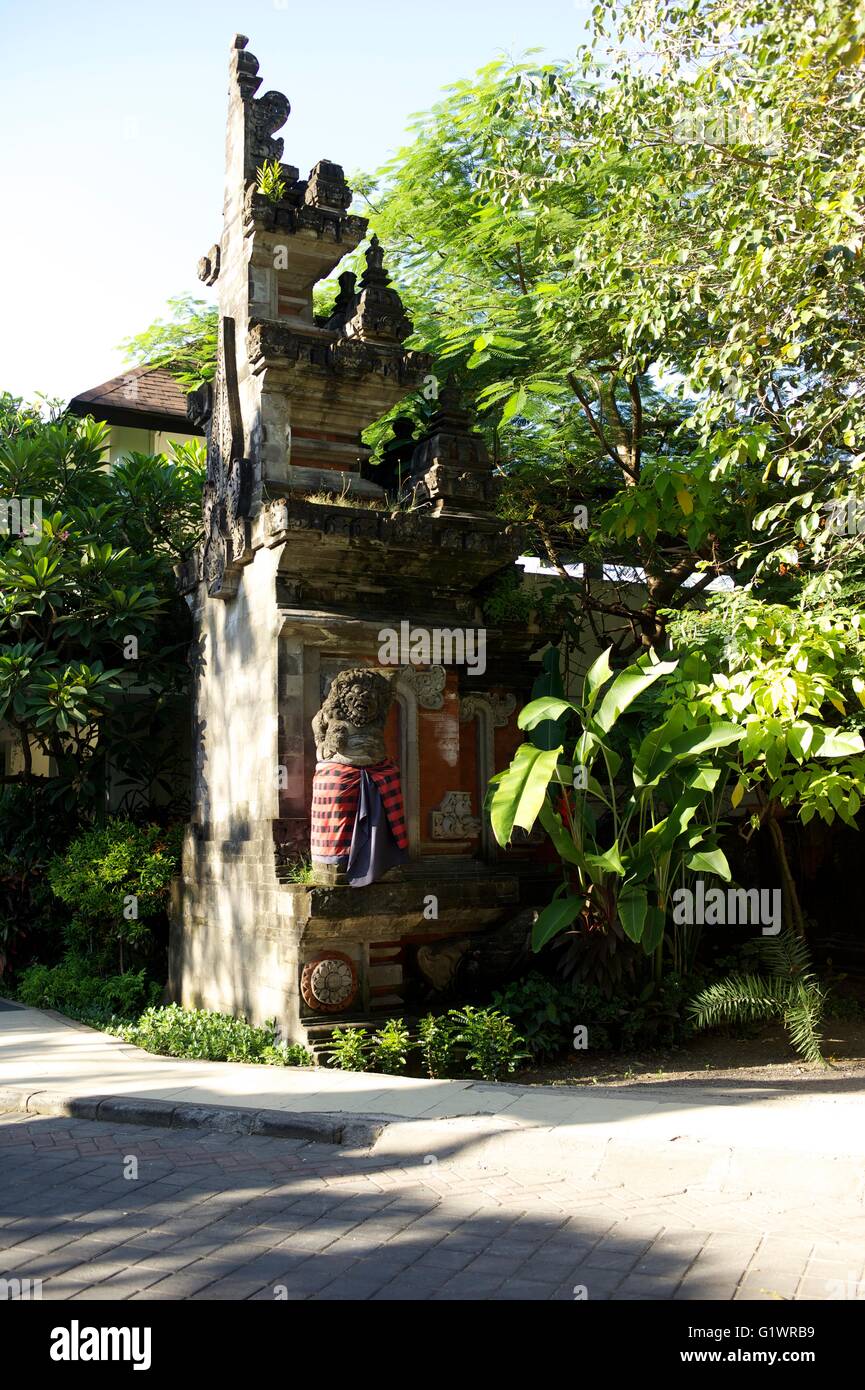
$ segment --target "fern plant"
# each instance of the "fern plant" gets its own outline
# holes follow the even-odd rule
[[[767,938],[762,944],[762,955],[766,971],[760,974],[736,973],[707,987],[690,1002],[689,1013],[696,1027],[702,1029],[726,1023],[746,1023],[781,1018],[787,1031],[793,1048],[808,1062],[827,1066],[821,1050],[821,1027],[826,995],[814,972],[806,943],[800,936],[788,929],[775,938]]]
[[[274,158],[273,162],[265,160],[256,171],[257,183],[257,191],[273,204],[277,204],[285,195],[286,187],[280,162]]]

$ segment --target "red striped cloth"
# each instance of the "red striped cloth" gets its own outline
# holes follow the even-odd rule
[[[317,763],[313,784],[311,823],[311,854],[314,859],[333,859],[349,857],[359,799],[362,769],[333,762]],[[408,840],[398,766],[388,760],[365,769],[378,789],[392,834],[398,849],[408,849]]]

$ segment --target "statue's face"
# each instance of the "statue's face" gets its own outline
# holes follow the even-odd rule
[[[358,723],[365,724],[373,722],[379,717],[379,702],[377,692],[373,689],[357,691],[353,705],[353,712]]]

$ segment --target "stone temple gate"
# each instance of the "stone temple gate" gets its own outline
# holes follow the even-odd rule
[[[423,436],[399,419],[385,465],[369,466],[360,433],[430,378],[430,360],[402,346],[412,329],[373,237],[362,276],[341,275],[337,303],[325,322],[313,315],[312,287],[366,238],[366,220],[348,212],[352,197],[340,166],[322,159],[303,180],[275,135],[289,115],[289,101],[277,91],[259,96],[258,62],[238,35],[231,50],[223,234],[198,267],[219,298],[219,349],[215,380],[191,400],[191,413],[207,430],[207,463],[202,544],[180,576],[194,619],[194,803],[173,910],[169,993],[181,1003],[278,1020],[284,1037],[304,1041],[328,1024],[423,1008],[453,985],[457,967],[481,936],[520,913],[533,872],[530,845],[497,852],[482,810],[486,785],[521,740],[515,717],[538,671],[529,658],[545,639],[520,627],[485,627],[480,596],[491,577],[513,565],[519,546],[494,515],[495,479],[484,444],[452,388],[443,385]],[[321,712],[338,674],[374,668],[388,683],[375,736],[399,773],[407,848],[403,862],[366,886],[354,886],[339,863],[308,864],[315,770],[365,761],[339,753],[365,737],[350,723],[323,745]],[[278,163],[282,187],[264,196],[257,170]],[[382,658],[388,633],[396,656]]]

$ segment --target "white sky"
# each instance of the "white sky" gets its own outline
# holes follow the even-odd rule
[[[403,0],[330,0],[315,5],[309,0],[176,0],[32,1],[0,0],[0,44],[4,57],[0,94],[0,187],[4,192],[0,232],[0,390],[68,398],[117,374],[124,362],[116,344],[163,314],[168,297],[186,291],[208,297],[196,276],[197,259],[220,237],[228,54],[234,32],[246,33],[261,64],[262,88],[285,91],[294,108],[284,131],[286,160],[305,173],[321,157],[353,169],[378,167],[401,142],[410,114],[433,105],[443,87],[505,52],[517,58],[529,47],[543,47],[550,58],[567,58],[584,38],[589,0]]]

